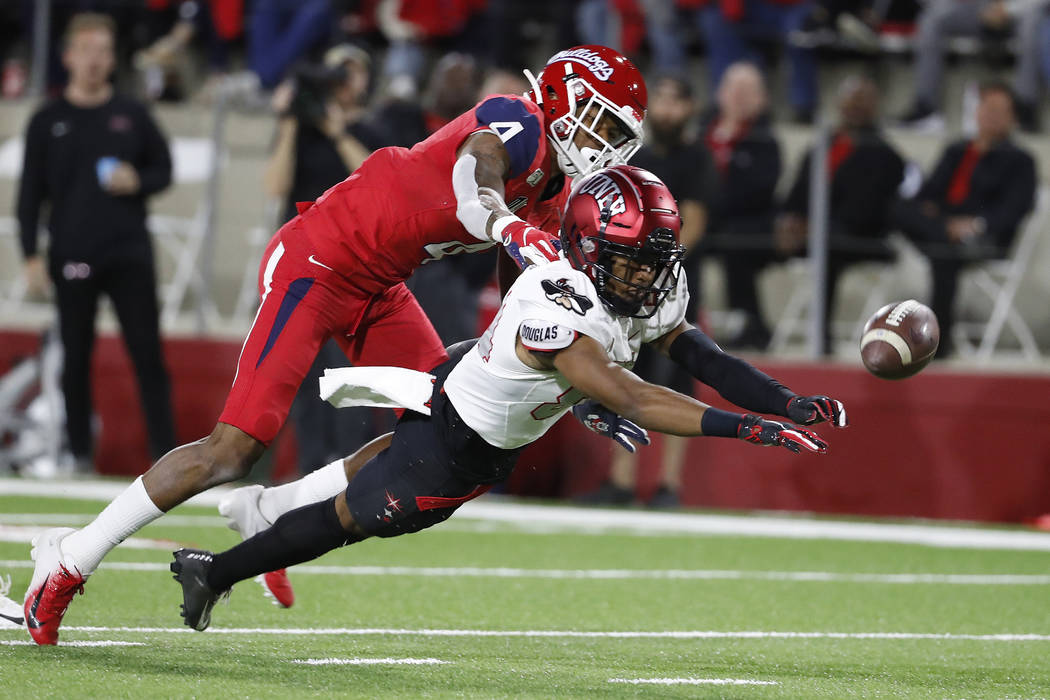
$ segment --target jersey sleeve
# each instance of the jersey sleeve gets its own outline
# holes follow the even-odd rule
[[[689,297],[684,270],[680,271],[676,287],[665,299],[654,316],[646,319],[642,334],[642,343],[650,343],[662,337],[681,324],[685,317]]]
[[[590,282],[586,277],[562,264],[556,263],[538,268],[531,268],[515,283],[515,293],[518,297],[520,324],[517,332],[526,348],[541,351],[557,350],[568,346],[579,334],[590,336],[604,345],[611,333],[604,327],[603,314]]]
[[[510,158],[510,178],[517,177],[528,171],[539,149],[543,135],[540,119],[535,107],[523,100],[506,96],[495,96],[482,102],[474,108],[478,131],[487,128],[501,138]]]

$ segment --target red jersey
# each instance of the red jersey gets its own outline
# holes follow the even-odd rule
[[[416,267],[449,255],[480,251],[495,246],[494,242],[480,241],[466,231],[456,216],[457,204],[452,185],[452,172],[460,146],[468,136],[480,131],[494,132],[502,139],[510,157],[510,178],[505,184],[505,202],[521,219],[531,218],[551,177],[551,159],[541,110],[527,98],[510,95],[489,97],[410,149],[386,148],[376,151],[347,179],[331,188],[301,215],[301,228],[317,260],[347,278],[350,285],[373,295],[408,278]],[[550,222],[550,203],[544,204],[541,216]]]

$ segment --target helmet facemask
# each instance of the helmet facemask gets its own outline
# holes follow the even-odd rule
[[[649,318],[655,314],[664,300],[677,286],[684,250],[670,229],[661,227],[653,230],[639,248],[607,240],[605,234],[610,218],[608,208],[602,212],[602,225],[597,236],[564,235],[563,246],[572,264],[590,276],[603,303],[619,316]],[[645,285],[628,281],[639,267],[652,267],[654,271],[651,281]],[[626,265],[623,277],[615,272],[616,258],[622,258]]]
[[[550,139],[555,148],[560,169],[570,178],[582,177],[608,166],[625,164],[642,145],[641,125],[627,109],[619,107],[596,91],[585,80],[578,78],[567,78],[567,92],[570,99],[569,108],[566,113],[552,122],[550,126]],[[605,118],[611,119],[622,136],[611,143],[599,134],[599,126]],[[600,147],[586,146],[580,147],[575,143],[577,134],[581,131]]]

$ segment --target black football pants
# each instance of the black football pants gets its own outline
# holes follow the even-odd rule
[[[62,377],[62,387],[65,399],[67,432],[71,451],[78,458],[90,458],[92,454],[91,407],[91,360],[95,339],[95,322],[100,294],[108,295],[113,305],[136,373],[146,421],[151,456],[155,459],[175,447],[175,440],[169,379],[163,359],[159,333],[159,315],[155,275],[152,258],[116,261],[97,265],[58,261],[52,262],[51,273],[55,288],[64,358]]]

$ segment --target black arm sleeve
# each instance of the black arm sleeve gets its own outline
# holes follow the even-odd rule
[[[172,182],[172,162],[167,141],[148,111],[143,106],[140,113],[141,122],[139,125],[144,135],[144,148],[139,162],[133,164],[138,171],[140,182],[140,195],[149,196],[167,188]]]
[[[46,132],[41,115],[38,113],[30,122],[25,139],[24,160],[17,200],[17,213],[20,229],[20,240],[25,257],[29,258],[38,254],[38,232],[40,211],[47,194],[45,174],[45,164]]]
[[[689,371],[695,378],[717,390],[721,396],[736,405],[753,412],[786,416],[788,403],[795,395],[792,391],[748,363],[724,352],[711,339],[698,329],[693,328],[682,333],[671,343],[668,352],[671,359]]]

